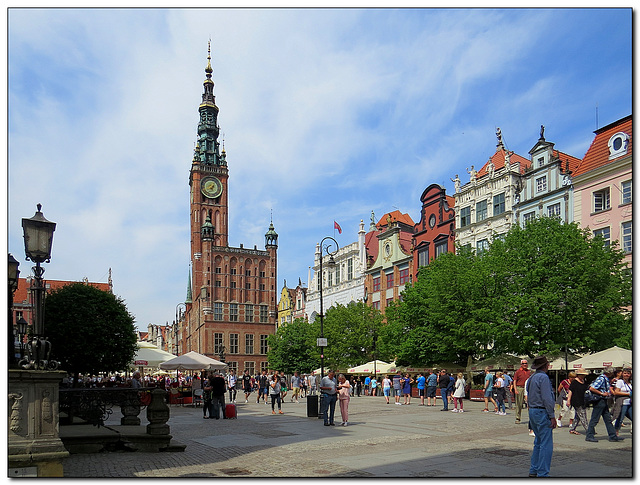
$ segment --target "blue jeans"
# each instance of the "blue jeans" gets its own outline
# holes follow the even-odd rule
[[[337,394],[323,394],[323,418],[325,424],[332,424],[334,421],[334,417],[337,398]]]
[[[443,408],[444,410],[448,410],[448,390],[445,388],[441,388],[440,391],[443,403]]]
[[[619,430],[621,426],[622,422],[625,417],[628,417],[632,422],[632,406],[631,404],[629,405],[622,405],[621,411],[619,417],[617,418],[614,426],[616,430]]]
[[[534,447],[531,457],[531,461],[529,473],[531,475],[535,474],[539,477],[549,477],[550,467],[553,451],[553,439],[552,434],[551,421],[547,414],[547,409],[529,408],[529,420],[530,428],[535,432]]]
[[[595,428],[599,421],[601,416],[604,421],[609,439],[615,438],[616,436],[615,428],[611,422],[611,415],[608,408],[606,399],[601,399],[594,405],[586,436],[586,438],[593,439],[595,434]]]

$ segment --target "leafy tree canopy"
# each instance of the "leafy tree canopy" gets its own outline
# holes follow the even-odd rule
[[[313,338],[310,324],[306,320],[298,318],[292,322],[285,325],[280,326],[276,332],[268,337],[268,359],[270,368],[274,370],[282,370],[286,373],[291,374],[295,371],[306,373],[311,371],[319,366],[319,361],[315,355],[315,342]]]
[[[45,298],[45,332],[52,344],[52,354],[61,364],[61,368],[75,375],[82,373],[114,372],[123,370],[130,364],[137,349],[134,318],[128,311],[122,299],[92,286],[81,283],[74,283],[53,291]]]

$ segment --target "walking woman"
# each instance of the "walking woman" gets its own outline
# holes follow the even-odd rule
[[[465,396],[465,387],[466,383],[462,372],[457,374],[457,379],[455,383],[455,389],[453,394],[454,402],[454,408],[451,412],[463,412],[463,399]],[[458,408],[458,403],[459,405],[459,411]]]
[[[337,388],[339,393],[338,397],[342,421],[341,426],[348,426],[348,409],[350,398],[350,394],[351,386],[349,382],[343,374],[338,374],[338,383]]]
[[[616,400],[622,400],[621,411],[615,422],[616,435],[618,434],[623,420],[626,416],[632,421],[632,403],[631,399],[632,393],[632,387],[631,378],[632,374],[631,369],[625,368],[622,373],[622,378],[616,381],[616,388],[614,389],[614,393]]]
[[[284,414],[281,409],[281,394],[280,396],[281,388],[281,381],[276,371],[271,378],[270,383],[270,392],[271,400],[272,414],[276,414],[275,411],[275,403],[277,402],[279,414]]]
[[[575,372],[576,375],[570,384],[566,402],[567,407],[572,407],[575,412],[573,422],[570,426],[569,433],[576,435],[580,434],[576,429],[578,424],[581,424],[586,433],[588,424],[587,417],[586,408],[584,400],[585,391],[587,390],[588,386],[585,381],[585,376],[590,373],[585,369],[577,369]]]
[[[392,383],[390,376],[386,376],[383,380],[382,385],[383,389],[383,393],[387,404],[389,404],[390,391]]]

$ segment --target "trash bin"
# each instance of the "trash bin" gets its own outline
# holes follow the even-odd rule
[[[318,419],[324,419],[324,404],[325,406],[324,399],[324,394],[322,393],[320,394],[319,403],[319,410]]]
[[[308,395],[307,398],[307,417],[318,417],[318,396],[316,395]]]

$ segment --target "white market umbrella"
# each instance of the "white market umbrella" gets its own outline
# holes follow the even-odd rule
[[[609,366],[620,368],[626,366],[631,367],[632,361],[632,351],[615,346],[605,350],[588,355],[569,363],[569,369],[602,369]]]
[[[133,362],[134,366],[157,368],[162,363],[177,357],[174,355],[160,349],[156,346],[147,342],[137,342],[138,348],[134,355]]]
[[[164,370],[195,370],[212,369],[223,370],[229,366],[227,364],[193,351],[191,351],[186,354],[176,357],[171,360],[161,363],[159,367]]]
[[[396,367],[395,362],[391,363],[383,362],[385,361],[375,360],[375,371],[376,375],[381,374],[385,374],[393,372],[396,372],[397,368]],[[350,374],[374,374],[374,361],[371,361],[364,364],[349,369],[346,371]]]

